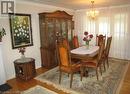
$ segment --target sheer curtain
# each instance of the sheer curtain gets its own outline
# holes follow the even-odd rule
[[[107,8],[103,8],[99,9],[100,12],[98,18],[94,20],[88,19],[86,12],[88,10],[77,10],[75,13],[74,20],[75,18],[75,31],[78,36],[79,36],[80,42],[82,45],[84,42],[82,40],[84,36],[84,34],[83,36],[84,31],[88,31],[88,32],[93,34],[95,36],[91,42],[90,44],[95,44],[96,33],[97,34],[103,34],[107,36],[109,36],[111,35],[113,39],[112,38],[112,42],[110,52],[110,56],[113,57],[117,58],[130,60],[130,17],[130,5],[126,5],[128,6],[111,7]]]

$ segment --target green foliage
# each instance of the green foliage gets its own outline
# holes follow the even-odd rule
[[[5,29],[3,28],[1,28],[0,31],[0,37],[4,37],[2,36],[6,35]]]

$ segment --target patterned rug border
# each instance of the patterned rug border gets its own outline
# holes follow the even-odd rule
[[[126,68],[122,74],[123,74],[122,79],[117,82],[119,82],[116,87],[117,87],[117,88],[114,94],[119,94],[120,91],[123,84],[124,79],[127,72],[128,68],[130,65],[130,60],[119,59],[117,58],[109,57],[109,61],[110,60],[114,61],[113,60],[117,61],[121,61],[128,62],[128,65],[127,63]]]
[[[56,89],[61,90],[67,93],[76,94],[82,94],[84,93],[80,93],[75,91],[71,89],[65,88],[62,86],[49,81],[45,79],[38,79],[39,77],[44,74],[45,73],[39,75],[39,76],[35,77],[35,79],[41,81],[42,83],[46,83],[47,85],[51,85],[56,88]],[[108,59],[111,61],[112,60],[113,62],[113,60],[117,61],[121,61],[128,62],[125,66],[124,68],[125,68],[123,72],[121,73],[122,77],[118,82],[119,83],[115,85],[117,86],[114,87],[116,87],[114,91],[115,93],[112,94],[119,94],[121,86],[122,86],[125,76],[129,66],[130,61],[125,60],[121,60],[112,58]],[[52,73],[54,69],[55,70],[57,68],[59,67],[57,67],[55,68],[45,72],[46,73],[52,71]]]
[[[55,92],[44,87],[39,85],[37,85],[35,86],[30,88],[24,91],[23,90],[21,94],[27,94],[32,91],[39,88],[45,90],[50,93],[55,94],[59,94]]]
[[[35,79],[47,84],[47,85],[51,85],[57,89],[60,90],[64,91],[63,92],[75,94],[79,94],[80,93],[73,91],[75,90],[70,89],[67,89],[60,85],[54,84],[54,83],[49,81],[45,79],[38,79],[39,76],[44,75],[42,74],[37,77],[33,79]],[[58,68],[58,67],[55,68],[50,70],[44,73],[46,73],[51,71],[54,72],[52,71]],[[82,94],[81,92],[80,94]]]

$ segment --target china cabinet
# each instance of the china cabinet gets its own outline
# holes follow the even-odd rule
[[[68,40],[70,44],[70,47],[72,43],[73,31],[73,26],[72,15],[70,15],[64,11],[56,11],[51,13],[49,12],[39,13],[39,17],[40,29],[40,34],[41,46],[40,50],[41,52],[42,66],[48,68],[52,68],[58,65],[57,61],[56,46],[56,42],[58,37],[56,36],[60,36],[60,37],[68,39]]]

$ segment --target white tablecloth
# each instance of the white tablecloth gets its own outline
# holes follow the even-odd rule
[[[84,46],[71,50],[72,55],[73,54],[84,55],[92,55],[92,56],[96,54],[97,54],[98,50],[99,50],[99,46],[89,46],[88,48],[85,46]]]

